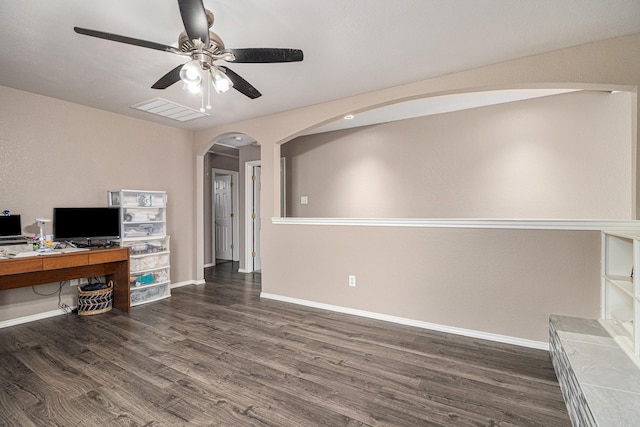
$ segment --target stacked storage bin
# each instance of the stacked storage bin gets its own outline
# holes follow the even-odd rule
[[[167,194],[163,191],[129,190],[109,191],[109,206],[120,206],[121,224],[121,246],[130,248],[130,270],[131,306],[152,302],[170,296],[170,237],[166,232],[166,216]]]

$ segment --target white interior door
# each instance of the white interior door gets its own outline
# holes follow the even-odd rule
[[[233,260],[233,239],[232,192],[232,175],[220,175],[216,174],[214,182],[214,190],[215,230],[215,258],[222,260]]]
[[[253,250],[252,254],[253,260],[253,271],[261,270],[260,241],[261,229],[260,212],[261,176],[261,166],[253,166],[253,213],[252,217],[253,231]]]

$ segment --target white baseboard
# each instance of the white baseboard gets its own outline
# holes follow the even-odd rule
[[[549,343],[496,334],[437,324],[410,319],[378,313],[344,307],[321,303],[261,292],[260,298],[269,299],[311,307],[336,312],[379,320],[436,331],[454,334],[468,337],[481,339],[531,348],[549,351]]]
[[[202,280],[189,280],[180,282],[172,283],[171,282],[170,288],[173,289],[185,286],[197,284],[196,285],[204,284],[205,283],[204,279]]]
[[[246,273],[250,273],[253,271],[248,271],[250,270],[240,268],[239,270],[238,268],[238,272],[241,273],[243,273],[248,274]]]
[[[67,314],[64,310],[60,309],[49,311],[35,314],[16,318],[3,321],[0,321],[0,329],[30,322],[44,319],[60,315]],[[171,283],[170,288],[172,289],[195,284],[203,284],[206,282],[203,280],[199,281],[191,280],[175,283]],[[75,305],[74,307],[69,307],[72,309],[76,309]]]
[[[204,265],[204,268],[212,267],[216,265],[215,263],[208,263]]]
[[[16,318],[3,321],[0,321],[0,329],[17,325],[31,322],[61,315],[68,314],[68,313],[61,309],[57,309],[55,310],[49,311],[26,316]],[[77,307],[70,307],[71,309],[75,309]]]

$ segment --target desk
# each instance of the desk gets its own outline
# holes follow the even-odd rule
[[[97,276],[106,276],[106,282],[112,280],[114,285],[113,296],[113,307],[126,312],[130,312],[129,253],[129,248],[125,247],[120,248],[94,249],[88,251],[8,259],[0,259],[0,291],[36,285]]]

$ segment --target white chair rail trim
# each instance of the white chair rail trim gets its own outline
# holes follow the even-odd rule
[[[635,230],[640,231],[640,220],[589,220],[555,219],[440,219],[418,218],[321,218],[294,218],[272,217],[272,224],[279,225],[341,226],[395,227],[436,228],[467,228],[490,229],[577,230],[591,231],[610,230]]]

